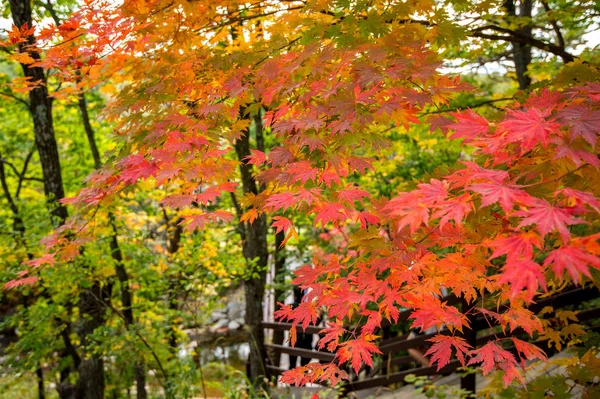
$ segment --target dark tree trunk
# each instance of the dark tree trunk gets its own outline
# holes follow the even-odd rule
[[[264,331],[261,325],[263,318],[263,302],[265,289],[266,273],[268,262],[267,232],[268,228],[266,217],[262,214],[252,224],[246,223],[244,227],[243,243],[243,254],[249,266],[256,268],[255,277],[249,279],[244,282],[246,309],[245,320],[249,335],[250,351],[248,371],[248,376],[254,385],[259,386],[263,384],[263,377],[267,377],[265,362],[267,357],[264,345]],[[240,168],[243,191],[249,193],[258,194],[259,189],[254,178],[252,165],[248,164],[246,157],[250,155],[250,129],[235,143],[236,153],[241,164]],[[256,137],[257,147],[263,145],[262,118],[258,115],[253,118]]]
[[[64,197],[64,192],[58,150],[53,126],[52,111],[52,100],[48,94],[46,76],[42,67],[32,67],[22,64],[25,77],[30,78],[31,83],[38,83],[29,93],[29,104],[34,123],[35,140],[39,155],[43,173],[45,194],[52,203],[52,215],[58,218],[58,222],[62,223],[67,217],[67,208],[57,202]],[[33,27],[32,18],[31,0],[9,0],[14,24],[18,27],[26,26]],[[21,52],[28,52],[29,56],[36,61],[40,60],[40,54],[28,47],[35,44],[35,37],[31,34],[25,43],[18,44]]]
[[[122,312],[124,321],[127,328],[131,328],[135,322],[132,305],[133,301],[133,295],[130,288],[130,280],[127,271],[123,262],[123,254],[119,245],[118,238],[118,233],[113,214],[109,211],[108,216],[112,230],[110,241],[111,256],[115,262],[115,271],[120,283],[120,293],[122,305]],[[78,103],[82,118],[84,128],[92,154],[95,168],[99,169],[102,164],[100,153],[95,138],[95,134],[90,121],[85,94],[81,93],[78,99]],[[137,392],[136,399],[147,399],[147,394],[145,385],[146,377],[145,368],[143,363],[136,363],[134,366],[134,377],[136,382]]]
[[[275,288],[274,293],[275,308],[277,311],[277,303],[284,300],[285,291],[279,287],[283,282],[283,275],[285,271],[285,262],[286,260],[284,248],[282,247],[285,237],[285,233],[282,231],[275,234],[275,252],[274,275]],[[284,330],[273,330],[273,344],[282,345],[284,340]],[[281,355],[275,351],[271,356],[274,366],[278,367],[280,363]]]
[[[81,343],[81,347],[84,351],[78,370],[79,376],[75,388],[75,399],[104,399],[105,382],[104,379],[104,364],[101,356],[95,353],[87,355],[88,339],[94,332],[98,328],[104,324],[106,319],[106,308],[109,307],[111,292],[110,293],[111,285],[102,286],[99,282],[94,282],[92,286],[81,293],[79,301],[79,309],[81,316],[78,322],[78,333]]]
[[[40,67],[31,67],[22,63],[24,75],[30,79],[31,83],[36,83],[35,87],[29,92],[29,106],[33,119],[35,140],[42,168],[45,194],[50,204],[51,213],[55,218],[55,224],[63,224],[68,216],[66,207],[57,202],[64,197],[64,192],[60,162],[53,124],[52,111],[52,100],[48,94],[47,82],[44,69]],[[104,394],[104,371],[101,357],[95,355],[91,357],[83,357],[79,365],[79,377],[74,392],[76,398],[84,398],[88,399],[103,398]],[[104,307],[93,296],[93,291],[102,292],[99,283],[95,283],[89,291],[83,291],[80,298],[81,327],[79,332],[82,344],[85,345],[86,337],[104,322],[104,317],[100,315],[99,311],[103,313]],[[14,24],[19,27],[26,26],[33,27],[31,1],[27,0],[9,0]],[[35,36],[29,35],[26,42],[18,44],[21,52],[27,52],[31,58],[36,61],[40,60],[40,54],[29,46],[35,45]],[[61,396],[66,398],[71,389],[65,385],[61,391]]]
[[[37,383],[38,387],[38,399],[45,399],[44,377],[43,371],[40,365],[36,370]]]
[[[532,60],[532,51],[531,46],[513,42],[512,45],[513,60],[515,65],[515,69],[520,90],[524,90],[530,87],[531,83],[531,79],[527,70]],[[533,0],[521,0],[519,3],[519,13],[517,14],[516,9],[515,0],[505,0],[504,5],[507,15],[511,18],[518,17],[531,19],[532,15],[532,6]],[[532,28],[531,24],[529,24],[516,30],[519,33],[528,37],[532,37]]]

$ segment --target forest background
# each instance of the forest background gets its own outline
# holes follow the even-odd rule
[[[459,333],[488,302],[507,309],[487,314],[500,329],[520,327],[555,346],[593,347],[597,340],[578,326],[575,313],[555,315],[561,327],[545,324],[523,308],[538,295],[555,294],[571,283],[594,285],[599,281],[597,136],[600,132],[599,37],[600,9],[596,1],[461,1],[230,1],[140,0],[123,2],[3,0],[0,63],[0,180],[3,195],[0,210],[3,358],[0,392],[7,398],[197,397],[214,389],[229,397],[264,395],[264,333],[261,327],[265,291],[284,301],[294,282],[312,290],[300,308],[281,308],[277,316],[305,326],[327,312],[331,325],[323,341],[357,372],[377,355],[373,345],[382,319],[395,320],[400,308],[415,308],[413,328],[444,326]],[[214,361],[201,345],[186,351],[190,330],[207,324],[221,297],[241,285],[245,291],[246,321],[243,332],[250,349],[248,372]],[[517,359],[506,357],[501,339],[483,351],[466,348],[458,334],[440,339],[431,359],[443,365],[453,353],[471,365],[483,362],[484,373],[500,368],[507,377],[494,394],[520,391]],[[289,382],[337,381],[346,371],[332,368],[301,368],[283,377]],[[462,312],[437,300],[442,287],[474,304],[470,310]],[[521,350],[522,358],[544,357],[533,346]],[[565,378],[550,383],[570,389]]]

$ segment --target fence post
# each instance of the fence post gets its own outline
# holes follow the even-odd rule
[[[476,347],[476,340],[477,332],[475,328],[475,318],[473,314],[467,315],[467,317],[471,329],[465,329],[462,335],[466,342],[470,345],[475,349]],[[461,388],[470,391],[474,393],[476,392],[476,373],[471,373],[461,378]],[[469,308],[469,305],[465,299],[461,297],[461,309],[464,314]]]

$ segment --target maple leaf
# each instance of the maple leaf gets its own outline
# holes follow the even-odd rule
[[[553,206],[545,200],[538,200],[537,204],[525,210],[518,211],[513,213],[514,216],[519,216],[523,217],[519,226],[520,227],[535,225],[540,232],[543,239],[549,233],[555,230],[559,232],[564,242],[568,242],[570,234],[567,226],[572,225],[585,223],[584,220],[574,218],[569,209],[559,208]]]
[[[272,218],[275,220],[272,224],[271,227],[276,228],[276,233],[285,232],[291,227],[292,227],[292,223],[289,219],[282,216],[276,216]]]
[[[465,355],[473,348],[463,338],[452,336],[442,335],[439,335],[427,340],[434,343],[425,354],[425,356],[431,356],[431,363],[437,363],[438,365],[437,371],[441,370],[446,365],[450,362],[452,351],[452,347],[454,347],[456,351],[456,356],[463,367],[466,363]]]
[[[581,282],[581,273],[591,279],[591,274],[589,270],[589,266],[600,268],[600,258],[587,252],[582,248],[577,246],[567,245],[552,251],[544,261],[543,265],[546,266],[552,265],[552,270],[557,277],[562,280],[565,269],[568,272],[574,282],[580,284]]]
[[[323,205],[319,208],[314,221],[315,225],[321,224],[323,226],[330,222],[337,223],[343,222],[347,219],[348,215],[348,211],[346,207],[340,203],[329,203]]]
[[[286,210],[294,206],[297,201],[294,194],[289,192],[280,193],[272,195],[266,200],[265,205],[266,208],[270,208],[272,211],[276,211],[280,209]]]
[[[143,155],[133,154],[124,159],[122,163],[125,167],[121,174],[121,180],[127,184],[131,184],[135,182],[139,179],[144,179],[155,175],[158,169],[156,164],[145,159]]]
[[[304,331],[311,324],[315,325],[319,316],[319,307],[317,301],[308,301],[304,300],[292,311],[293,324],[301,324]]]
[[[339,360],[340,364],[350,361],[355,372],[358,373],[363,362],[368,366],[372,367],[373,363],[372,356],[374,354],[381,354],[381,352],[375,344],[371,342],[373,337],[366,335],[360,338],[346,341],[341,344],[336,356]]]
[[[420,198],[426,205],[430,206],[434,205],[438,203],[443,203],[447,199],[448,195],[449,185],[447,181],[442,181],[435,179],[431,179],[429,184],[418,184],[418,193],[420,194]]]
[[[55,258],[55,254],[48,253],[41,256],[37,258],[23,262],[22,264],[31,267],[36,268],[46,264],[51,266],[55,264],[56,260]]]
[[[274,147],[269,153],[268,159],[270,163],[274,166],[282,166],[286,165],[290,163],[294,160],[294,156],[287,148],[283,147]]]
[[[547,113],[534,108],[531,108],[525,111],[519,111],[509,110],[507,118],[497,126],[499,130],[506,133],[505,139],[510,143],[520,142],[524,151],[529,151],[539,143],[546,147],[548,146],[551,134],[555,134],[559,132],[559,124],[554,121],[546,119]]]
[[[259,212],[255,209],[250,209],[240,216],[240,222],[244,222],[247,221],[251,224],[258,218],[259,214]]]
[[[346,371],[341,370],[333,363],[329,363],[327,364],[321,365],[321,372],[317,380],[324,382],[329,381],[330,385],[335,388],[339,381],[344,380],[349,380],[349,377]]]
[[[306,366],[297,367],[283,372],[279,380],[282,383],[286,384],[299,386],[304,385],[309,382],[312,382],[312,377],[308,376],[306,370],[307,370]]]
[[[246,164],[255,165],[260,165],[266,162],[266,154],[263,152],[258,150],[252,149],[251,150],[251,155],[249,155],[244,158],[243,159],[248,163]]]
[[[333,352],[337,347],[339,343],[339,339],[347,330],[343,326],[342,320],[335,320],[335,321],[327,323],[328,327],[320,331],[319,334],[324,334],[324,336],[319,339],[318,345],[318,349],[323,349],[327,344],[327,351]]]
[[[467,161],[461,161],[468,168],[459,170],[445,178],[449,182],[461,186],[465,186],[475,180],[479,181],[482,180],[496,182],[501,182],[509,178],[510,174],[506,171],[502,170],[488,169],[484,168],[473,162]]]
[[[567,187],[557,191],[554,196],[557,197],[561,194],[567,201],[567,206],[578,207],[582,209],[586,206],[588,206],[595,210],[598,213],[600,213],[600,202],[593,193],[579,191]]]
[[[338,192],[338,196],[339,200],[344,201],[349,204],[353,204],[356,200],[362,202],[362,198],[367,198],[371,196],[367,191],[359,189],[354,188],[350,185],[343,189]]]
[[[368,170],[373,170],[373,166],[372,165],[373,159],[369,158],[350,157],[348,160],[348,163],[351,169],[359,172],[363,174]]]
[[[439,224],[440,228],[445,226],[450,220],[454,220],[456,225],[460,225],[465,216],[472,212],[474,208],[471,195],[467,193],[461,195],[450,199],[436,206],[437,210],[431,215],[431,219],[440,218]]]
[[[304,184],[309,180],[315,180],[319,171],[311,165],[308,161],[299,161],[301,162],[290,163],[286,169],[286,172],[292,175],[292,182],[300,181]]]
[[[570,143],[566,140],[562,138],[557,138],[553,141],[557,146],[555,153],[554,160],[564,158],[568,158],[578,167],[585,163],[589,164],[598,169],[600,162],[596,154],[582,148],[574,143]]]
[[[520,357],[524,357],[528,360],[539,359],[547,362],[547,357],[545,353],[538,347],[530,343],[521,340],[514,337],[511,337],[512,340],[518,352]]]
[[[9,290],[15,288],[16,288],[27,285],[32,286],[38,281],[38,277],[34,276],[30,276],[28,277],[24,277],[8,281],[8,282],[4,284],[3,290]]]
[[[472,357],[467,364],[470,365],[478,363],[482,363],[483,374],[486,375],[492,371],[495,368],[496,364],[507,363],[512,365],[516,364],[516,360],[512,354],[500,347],[496,341],[491,341],[480,348],[469,352]]]
[[[481,194],[481,205],[486,206],[498,202],[506,214],[510,213],[514,206],[515,202],[525,205],[531,205],[533,202],[533,198],[526,192],[515,187],[510,187],[498,182],[487,184],[477,184],[467,187],[467,189]]]
[[[524,288],[526,291],[526,297],[530,302],[540,286],[546,291],[545,279],[542,273],[540,265],[530,259],[520,258],[509,256],[503,269],[503,272],[498,282],[500,284],[507,283],[511,283],[511,295],[514,299]]]
[[[360,222],[363,229],[366,229],[368,224],[376,224],[380,223],[380,219],[376,216],[367,211],[363,211],[358,213],[358,218]]]
[[[184,195],[186,194],[180,195],[175,194],[165,197],[161,202],[161,204],[165,205],[172,208],[183,208],[188,206],[192,204],[195,200],[195,196],[191,195]]]
[[[465,316],[454,306],[450,306],[433,299],[429,301],[421,301],[408,318],[415,319],[411,327],[414,328],[419,328],[423,331],[433,327],[439,328],[445,324],[448,328],[462,330],[462,326],[464,325]]]
[[[519,230],[507,235],[499,235],[494,238],[495,239],[486,245],[492,248],[495,248],[490,258],[490,260],[503,255],[510,254],[517,257],[521,257],[530,259],[533,254],[533,247],[540,249],[542,248],[542,241],[539,235],[534,230],[526,231]]]
[[[361,314],[368,317],[367,321],[362,327],[361,332],[363,335],[368,334],[373,334],[376,328],[380,327],[382,319],[381,314],[379,311],[366,310]]]
[[[578,105],[562,109],[558,114],[562,122],[570,126],[570,130],[572,138],[581,137],[593,147],[595,147],[597,140],[597,135],[600,134],[600,110],[595,110],[593,111],[587,107]]]
[[[451,129],[455,131],[449,138],[466,138],[465,142],[470,142],[479,137],[489,132],[489,124],[487,120],[470,109],[466,111],[459,113],[452,113],[450,114],[456,118],[456,123],[446,126],[446,128]]]

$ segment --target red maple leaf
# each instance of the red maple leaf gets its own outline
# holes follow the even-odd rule
[[[597,212],[600,213],[600,202],[593,193],[579,191],[571,188],[564,188],[555,192],[555,197],[560,195],[564,197],[567,203],[566,205],[572,207],[578,207],[583,210],[585,206],[589,206]]]
[[[511,296],[515,298],[524,288],[526,291],[525,296],[530,302],[540,286],[546,291],[546,286],[545,279],[542,273],[540,265],[530,259],[520,258],[509,256],[503,269],[503,272],[498,282],[499,284],[510,283],[511,285]]]
[[[329,363],[321,365],[321,369],[319,375],[317,379],[322,382],[328,381],[332,387],[335,387],[340,380],[348,380],[349,378],[348,374],[344,371],[339,369],[334,363]],[[318,399],[318,395],[317,398],[310,398],[313,399]]]
[[[165,197],[161,202],[161,204],[173,208],[183,208],[188,206],[192,204],[195,200],[195,196],[191,195],[179,194],[175,194]]]
[[[339,191],[338,192],[338,199],[345,202],[349,204],[354,204],[355,201],[359,201],[362,202],[362,198],[367,198],[371,196],[367,191],[355,188],[349,184],[347,187]]]
[[[414,328],[419,328],[423,331],[435,326],[439,328],[444,324],[451,329],[456,329],[461,330],[465,322],[465,317],[455,306],[449,306],[444,303],[441,303],[437,298],[433,298],[427,301],[423,300],[415,306],[415,312],[414,310],[408,318],[415,319],[411,327]]]
[[[456,355],[462,366],[465,366],[466,361],[465,356],[472,348],[463,338],[452,336],[442,335],[438,335],[428,340],[429,341],[434,343],[425,354],[425,356],[431,356],[431,363],[438,363],[438,371],[450,362],[452,351],[452,347],[454,347],[456,351]]]
[[[515,187],[510,187],[499,182],[493,182],[495,183],[483,184],[474,184],[466,188],[470,190],[481,194],[481,205],[486,206],[498,202],[507,215],[513,208],[515,203],[530,205],[533,203],[533,198],[526,192]]]
[[[380,327],[382,319],[381,314],[379,311],[366,310],[361,314],[368,317],[367,321],[362,327],[361,332],[364,336],[364,334],[373,334],[376,328]]]
[[[543,238],[547,234],[555,230],[559,232],[564,242],[568,242],[570,235],[567,226],[572,225],[585,223],[584,220],[574,218],[569,209],[559,208],[553,206],[545,200],[539,200],[536,205],[528,209],[515,212],[513,215],[523,217],[518,227],[522,227],[532,225],[536,225]]]
[[[552,269],[554,273],[558,278],[562,279],[565,269],[570,275],[575,283],[581,283],[581,273],[591,279],[591,276],[589,266],[600,268],[600,258],[587,252],[583,248],[575,246],[570,245],[564,246],[552,251],[544,261],[544,266],[552,265]]]
[[[512,337],[512,340],[517,350],[520,357],[523,357],[528,360],[539,359],[544,361],[548,360],[546,354],[538,347],[530,343],[520,340],[516,338]]]
[[[600,110],[591,111],[588,107],[577,105],[563,109],[558,114],[562,122],[570,126],[570,130],[572,138],[581,137],[591,145],[595,147],[597,140],[597,135],[600,134]]]
[[[281,216],[274,216],[273,219],[276,220],[272,223],[271,227],[276,228],[276,233],[284,232],[285,233],[291,226],[292,228],[292,223],[288,218]]]
[[[7,281],[9,282],[5,283],[3,289],[6,290],[10,290],[10,289],[19,287],[27,285],[32,286],[36,282],[38,281],[38,277],[34,276],[30,276]]]
[[[291,207],[295,205],[297,201],[293,193],[287,192],[272,195],[266,200],[265,204],[265,208],[271,208],[272,211],[276,211],[280,209],[286,210]]]
[[[246,156],[244,159],[247,163],[247,164],[256,165],[260,165],[266,162],[266,154],[263,152],[258,150],[252,149],[251,150],[251,155]]]
[[[318,345],[318,349],[322,349],[327,345],[327,351],[333,352],[337,347],[339,343],[339,339],[347,330],[343,328],[343,324],[341,320],[335,320],[335,321],[327,323],[328,327],[320,331],[319,334],[324,334],[324,336],[319,339]]]
[[[339,360],[340,364],[350,361],[355,372],[358,373],[363,362],[369,366],[373,366],[372,355],[375,354],[381,354],[381,352],[375,344],[371,342],[371,337],[367,336],[364,336],[360,339],[355,339],[346,341],[341,344],[336,356]]]
[[[291,175],[291,182],[301,181],[304,185],[308,180],[315,180],[319,171],[311,165],[308,161],[299,161],[301,162],[290,163],[285,171]]]
[[[54,265],[56,261],[55,256],[55,254],[45,254],[37,258],[23,262],[23,265],[29,266],[35,268],[39,267],[45,264],[50,265],[50,266]]]
[[[548,146],[550,139],[550,135],[559,132],[559,124],[554,121],[546,119],[547,113],[534,108],[531,108],[525,111],[516,111],[512,110],[508,111],[508,117],[498,125],[498,129],[502,132],[506,133],[505,140],[509,143],[520,143],[524,151],[529,151],[539,143],[546,147]]]
[[[568,142],[566,139],[557,137],[553,141],[557,147],[556,147],[554,159],[568,158],[578,167],[585,163],[587,163],[597,168],[599,165],[599,161],[597,155],[583,148],[577,143]]]
[[[542,241],[539,235],[534,230],[526,231],[519,230],[508,235],[499,235],[491,242],[487,246],[495,249],[489,259],[492,259],[504,255],[510,254],[517,257],[521,257],[531,259],[533,252],[533,247],[537,247],[539,250],[542,246]]]
[[[431,219],[440,218],[439,224],[440,228],[447,224],[450,220],[454,220],[456,225],[460,225],[465,217],[474,210],[471,194],[465,193],[450,199],[436,206],[437,210],[431,215]]]
[[[268,159],[270,163],[274,166],[281,166],[286,165],[290,163],[294,160],[294,156],[287,148],[283,147],[274,147],[269,153]]]
[[[380,219],[376,216],[366,211],[362,211],[364,212],[359,212],[358,216],[362,229],[367,228],[367,224],[376,224],[380,223]]]
[[[456,123],[446,126],[446,128],[451,129],[455,131],[449,138],[465,138],[468,143],[479,137],[489,132],[489,124],[487,120],[470,109],[466,111],[461,113],[452,113],[451,115],[456,118]]]
[[[491,341],[480,348],[469,352],[469,355],[473,356],[467,364],[470,365],[478,363],[482,363],[483,374],[486,375],[492,371],[497,364],[505,363],[515,365],[516,361],[515,357],[509,352],[504,349],[494,341]]]
[[[314,221],[315,225],[321,224],[323,226],[330,222],[336,223],[340,223],[346,220],[348,216],[348,211],[346,207],[340,203],[328,203],[323,205],[318,209],[317,214]]]

